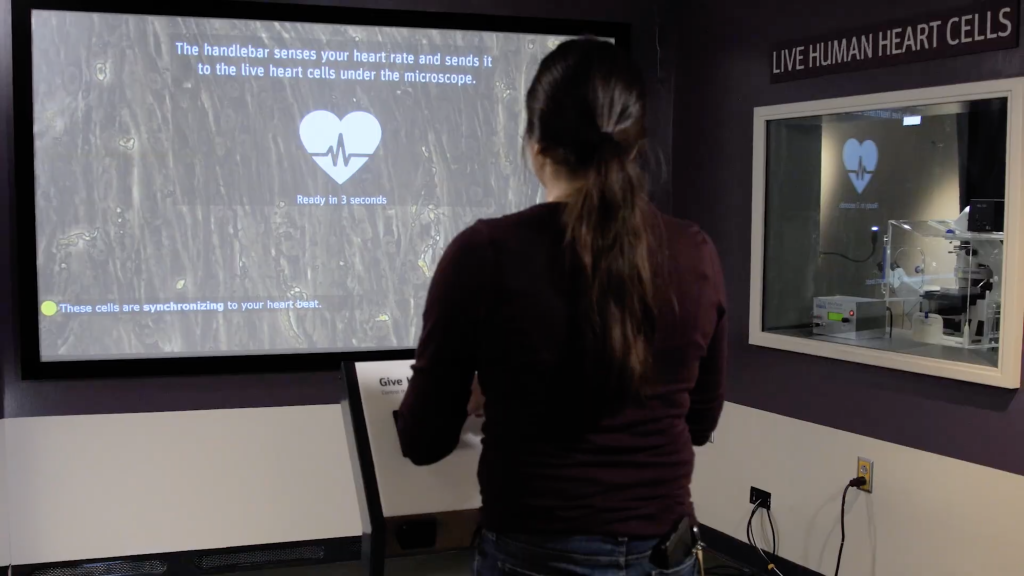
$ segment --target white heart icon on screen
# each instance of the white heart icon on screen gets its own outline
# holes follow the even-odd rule
[[[359,170],[375,152],[381,140],[382,132],[380,124],[372,114],[360,111],[352,112],[341,119],[329,111],[317,110],[306,115],[302,120],[299,127],[300,138],[305,148],[319,166],[340,185]]]
[[[843,159],[845,167],[858,193],[862,193],[870,181],[877,166],[879,155],[877,146],[872,140],[866,140],[862,143],[856,139],[852,138],[847,140],[843,148]]]

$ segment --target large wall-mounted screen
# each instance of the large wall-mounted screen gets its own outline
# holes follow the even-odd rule
[[[539,202],[542,194],[522,155],[523,95],[541,58],[569,34],[560,35],[216,18],[31,10],[31,70],[37,325],[39,362],[395,350],[415,347],[426,290],[446,243],[476,219],[508,214]]]

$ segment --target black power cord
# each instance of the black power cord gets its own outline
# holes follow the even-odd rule
[[[849,481],[844,490],[842,498],[841,521],[841,542],[837,559],[835,574],[835,576],[839,576],[842,554],[845,543],[845,518],[846,500],[847,494],[850,488],[857,488],[865,486],[867,483],[867,479],[863,477],[859,477]]]
[[[747,540],[748,544],[752,546],[757,547],[753,534],[752,525],[753,520],[756,514],[761,508],[759,500],[754,506],[748,519],[746,527],[746,532]]]
[[[872,249],[870,254],[866,257],[862,259],[854,259],[844,254],[836,252],[819,252],[819,256],[835,256],[846,260],[852,263],[858,264],[867,262],[873,258],[877,252],[878,240],[878,229],[876,227],[872,229],[871,240]]]
[[[761,501],[757,501],[754,506],[747,523],[747,536],[748,544],[755,548],[763,558],[767,564],[767,570],[769,574],[774,574],[778,576],[782,576],[782,573],[776,568],[774,563],[768,556],[764,550],[757,544],[752,525],[754,518],[759,510],[764,510],[768,516],[769,521],[772,531],[772,540],[773,542],[771,555],[777,559],[777,543],[774,525],[771,515],[770,510],[761,506]]]

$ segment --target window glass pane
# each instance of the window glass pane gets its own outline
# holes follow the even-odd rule
[[[887,109],[768,122],[763,322],[764,331],[996,367],[1002,271],[1008,101],[1001,98],[958,103]]]

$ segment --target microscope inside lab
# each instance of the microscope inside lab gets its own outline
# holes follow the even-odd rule
[[[1003,200],[973,201],[955,220],[890,221],[885,239],[886,275],[883,292],[894,330],[901,330],[915,342],[973,349],[998,348],[999,340],[1004,246],[1001,211],[993,211],[990,206],[1003,204]]]

